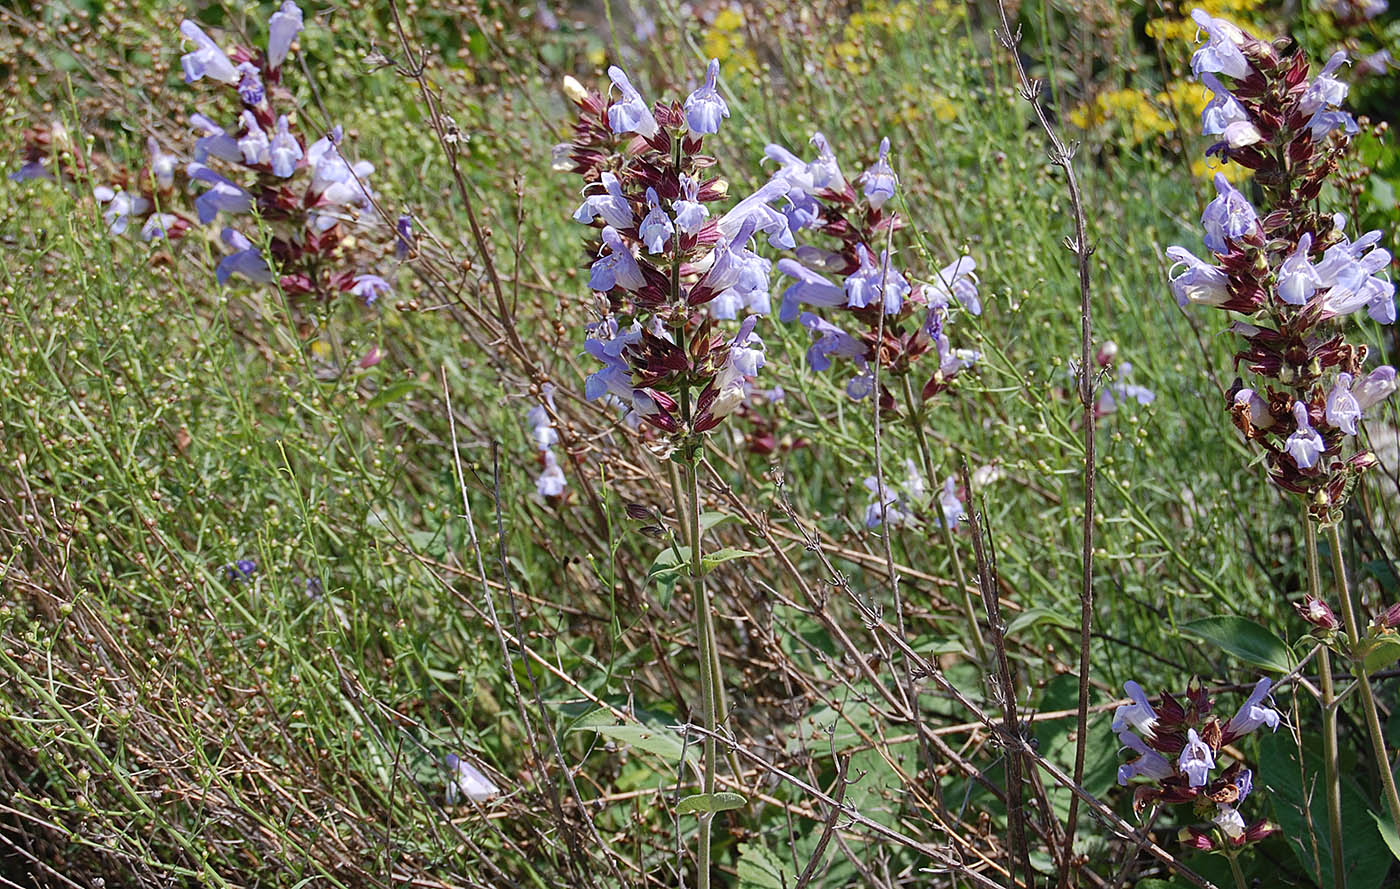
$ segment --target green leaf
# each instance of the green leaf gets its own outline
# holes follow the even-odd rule
[[[1400,637],[1388,635],[1375,640],[1366,651],[1365,658],[1365,666],[1368,672],[1373,673],[1388,667],[1400,659]]]
[[[1076,617],[1066,614],[1059,610],[1042,607],[1034,607],[1025,610],[1016,616],[1007,626],[1006,635],[1013,636],[1022,630],[1043,623],[1050,623],[1069,629],[1078,629],[1079,625]]]
[[[1306,749],[1300,763],[1299,749],[1286,733],[1265,735],[1260,744],[1260,767],[1255,774],[1261,777],[1272,802],[1274,817],[1300,864],[1323,889],[1336,889],[1332,879],[1329,825],[1321,755],[1314,750]],[[1354,783],[1344,775],[1342,782],[1342,801],[1343,862],[1347,875],[1347,889],[1380,889],[1394,860],[1374,817]]]
[[[690,795],[680,800],[677,806],[677,814],[702,813],[713,813],[740,808],[747,804],[747,800],[743,795],[732,792],[717,792],[712,794],[703,793]]]
[[[402,380],[379,389],[381,390],[366,402],[366,410],[373,410],[398,400],[419,387],[417,380]]]
[[[1245,618],[1221,615],[1200,619],[1180,626],[1183,632],[1214,644],[1224,651],[1250,664],[1279,673],[1287,673],[1294,665],[1294,658],[1287,645],[1273,633],[1259,624]]]
[[[1396,859],[1400,861],[1400,837],[1392,824],[1376,812],[1372,810],[1371,815],[1384,842]]]
[[[773,853],[763,846],[753,843],[745,843],[738,846],[739,856],[737,866],[739,889],[790,889],[796,883],[796,875]]]
[[[686,748],[681,738],[676,732],[666,728],[637,723],[627,724],[612,724],[613,715],[607,710],[599,709],[580,718],[570,727],[570,731],[588,730],[621,743],[626,744],[659,757],[672,767],[680,762],[684,748],[687,761],[698,768],[700,757],[699,745],[692,743]]]
[[[719,565],[729,561],[746,558],[756,557],[762,554],[756,552],[734,548],[722,548],[712,553],[704,555],[702,559],[703,572],[708,573]]]

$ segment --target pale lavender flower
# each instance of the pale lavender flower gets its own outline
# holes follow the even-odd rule
[[[171,226],[175,225],[179,217],[173,214],[165,213],[152,213],[147,219],[139,232],[142,241],[149,242],[158,238],[167,238]]]
[[[258,69],[250,63],[245,62],[236,66],[240,77],[237,88],[241,101],[246,105],[255,107],[263,104],[266,97],[265,88]]]
[[[241,163],[242,155],[236,139],[204,115],[197,113],[190,116],[189,121],[197,130],[203,133],[196,141],[193,153],[193,160],[198,163],[203,163],[211,156],[232,163]]]
[[[126,231],[132,216],[140,216],[150,209],[150,203],[146,198],[123,191],[116,191],[106,186],[94,187],[94,195],[100,204],[106,205],[103,215],[104,220],[108,225],[110,234],[121,235]]]
[[[1154,733],[1158,717],[1143,689],[1136,681],[1130,680],[1124,683],[1124,689],[1133,703],[1121,705],[1115,709],[1111,727],[1113,732],[1120,734],[1129,728],[1141,735],[1151,737]]]
[[[500,789],[484,774],[465,760],[455,754],[448,754],[445,758],[445,763],[451,774],[446,790],[447,804],[454,804],[461,799],[466,799],[476,803],[481,803],[500,793]]]
[[[709,209],[697,200],[699,183],[697,179],[686,174],[680,174],[681,199],[672,202],[676,228],[687,234],[693,234],[702,229],[709,214]]]
[[[553,452],[546,448],[543,452],[544,467],[536,482],[537,493],[542,497],[552,497],[562,495],[567,484],[567,480]]]
[[[283,115],[278,118],[275,132],[270,142],[269,151],[270,162],[274,175],[284,178],[292,176],[296,169],[297,162],[303,157],[303,151],[296,137],[290,132],[288,118]]]
[[[1208,36],[1208,43],[1193,54],[1191,62],[1193,72],[1198,75],[1211,72],[1224,74],[1235,79],[1242,79],[1248,76],[1251,68],[1241,49],[1246,37],[1238,27],[1223,19],[1214,18],[1197,8],[1191,15],[1200,30],[1204,30]]]
[[[821,372],[830,368],[832,356],[842,357],[850,359],[862,359],[866,349],[857,339],[814,313],[802,312],[800,318],[800,324],[818,336],[806,353],[807,362],[814,371]]]
[[[649,253],[656,254],[663,252],[665,245],[674,233],[674,225],[661,207],[658,195],[654,188],[649,187],[646,192],[646,197],[649,208],[649,212],[639,226],[639,234]]]
[[[1279,268],[1277,279],[1277,289],[1279,297],[1283,302],[1293,305],[1303,305],[1323,283],[1309,257],[1313,238],[1311,233],[1303,233],[1294,250],[1284,259]]]
[[[18,169],[9,175],[9,179],[14,182],[22,182],[34,179],[55,179],[53,175],[44,165],[41,161],[31,161],[25,163]]]
[[[779,249],[794,249],[796,245],[792,235],[788,218],[782,213],[770,206],[771,202],[777,200],[787,194],[789,185],[786,181],[774,178],[740,201],[717,221],[718,232],[727,237],[733,237],[747,220],[753,219],[756,231],[766,233],[769,245]]]
[[[874,499],[865,509],[865,524],[867,528],[877,528],[882,522],[882,517],[887,520],[890,527],[898,527],[907,523],[913,516],[901,507],[899,494],[889,486],[881,486],[875,476],[864,478],[863,483]]]
[[[531,426],[531,438],[537,450],[546,451],[560,440],[549,411],[554,407],[554,385],[546,382],[541,390],[546,402],[534,405],[527,413],[527,420]]]
[[[1357,422],[1361,417],[1361,409],[1356,399],[1351,392],[1353,378],[1351,374],[1343,372],[1338,374],[1335,382],[1326,399],[1325,417],[1328,423],[1349,435],[1357,435]]]
[[[807,268],[796,260],[786,258],[778,260],[777,269],[781,273],[797,280],[784,291],[779,312],[779,320],[787,324],[797,318],[802,304],[820,307],[833,307],[845,305],[847,300],[846,291],[823,276]]]
[[[943,524],[950,528],[956,527],[958,523],[966,517],[966,511],[957,494],[954,476],[950,476],[945,479],[939,501]]]
[[[701,134],[712,134],[717,132],[723,119],[729,117],[729,110],[725,101],[716,88],[716,81],[720,67],[719,59],[711,59],[708,64],[704,84],[689,95],[685,102],[684,107],[687,125],[692,133]]]
[[[808,268],[818,272],[839,273],[846,267],[846,259],[840,254],[810,245],[801,245],[796,248],[795,253],[798,261]]]
[[[1273,683],[1267,678],[1263,678],[1258,681],[1247,699],[1225,726],[1226,733],[1234,737],[1239,737],[1265,725],[1276,731],[1281,719],[1278,711],[1263,704]]]
[[[1284,449],[1293,459],[1296,465],[1301,469],[1311,468],[1325,449],[1325,444],[1319,433],[1310,425],[1307,406],[1301,402],[1295,402],[1292,409],[1297,426],[1296,431],[1287,438]]]
[[[178,167],[179,159],[176,155],[162,151],[158,143],[154,137],[148,137],[147,145],[150,156],[150,165],[151,173],[158,187],[162,189],[173,188],[175,171]]]
[[[890,147],[890,140],[886,137],[881,140],[877,161],[858,177],[857,183],[863,185],[863,193],[871,207],[878,209],[894,196],[898,181],[887,159]]]
[[[1232,122],[1226,126],[1222,134],[1225,142],[1230,148],[1239,149],[1258,143],[1263,139],[1262,133],[1250,120]]]
[[[248,212],[252,209],[253,201],[252,196],[234,183],[216,173],[208,167],[198,162],[192,162],[187,167],[187,172],[190,178],[209,184],[209,190],[198,196],[194,202],[200,223],[207,224],[212,222],[221,211],[235,215]]]
[[[627,228],[633,223],[634,217],[631,205],[622,192],[620,182],[613,172],[603,172],[600,178],[605,191],[601,194],[593,194],[586,197],[573,216],[575,220],[586,224],[592,223],[595,217],[602,217],[605,223],[616,228]]]
[[[244,163],[251,166],[267,163],[270,140],[266,132],[262,129],[255,116],[251,111],[246,110],[241,113],[240,120],[244,129],[244,134],[238,138],[238,144]]]
[[[1390,396],[1397,388],[1396,370],[1389,366],[1383,366],[1374,370],[1354,386],[1351,391],[1360,410],[1364,411]]]
[[[372,305],[380,295],[391,293],[392,288],[388,281],[378,276],[370,274],[363,274],[355,277],[349,292],[363,300],[366,305]]]
[[[1230,250],[1226,239],[1238,239],[1256,230],[1259,226],[1257,213],[1244,195],[1230,184],[1223,174],[1217,173],[1213,179],[1218,195],[1207,207],[1200,219],[1205,230],[1205,244],[1213,253],[1224,254]]]
[[[943,268],[922,291],[931,306],[946,307],[951,299],[955,299],[971,314],[978,317],[981,313],[982,308],[979,295],[975,260],[969,256],[961,256]]]
[[[1195,729],[1191,727],[1188,731],[1188,740],[1177,761],[1178,770],[1187,776],[1189,787],[1201,787],[1206,784],[1211,770],[1215,768],[1214,755],[1209,745],[1202,741]]]
[[[1233,805],[1219,804],[1216,814],[1211,821],[1231,840],[1236,842],[1245,836],[1247,828],[1244,818]]]
[[[906,279],[895,269],[889,266],[889,251],[882,252],[882,266],[875,265],[863,244],[856,247],[859,264],[857,271],[848,276],[844,288],[847,298],[847,305],[854,308],[864,308],[879,300],[885,314],[897,314],[902,307],[904,298],[912,290]]]
[[[1164,253],[1173,263],[1169,271],[1170,285],[1180,307],[1185,307],[1188,303],[1207,306],[1218,306],[1230,300],[1228,276],[1223,269],[1206,263],[1182,246],[1170,246]]]
[[[414,247],[414,236],[411,216],[405,214],[399,216],[396,222],[395,231],[396,235],[395,250],[396,258],[401,261],[408,259]]]
[[[238,274],[256,283],[271,283],[274,279],[274,275],[260,251],[242,234],[231,228],[224,228],[221,234],[221,240],[236,252],[223,257],[216,267],[216,280],[222,287],[232,275]]]
[[[594,291],[605,293],[619,286],[626,290],[637,290],[645,286],[646,281],[631,250],[613,226],[605,226],[602,232],[603,249],[609,251],[604,255],[600,250],[600,257],[591,265],[589,286]]]
[[[632,85],[626,74],[617,65],[608,68],[608,75],[621,94],[621,99],[609,106],[607,113],[610,127],[615,134],[623,134],[633,132],[648,138],[656,134],[659,128],[651,109]]]
[[[270,70],[278,69],[287,56],[293,42],[304,26],[303,13],[293,0],[286,0],[276,12],[269,18],[268,27],[267,64]]]
[[[1337,79],[1333,75],[1343,64],[1347,63],[1347,53],[1343,50],[1338,50],[1331,57],[1317,77],[1310,83],[1299,101],[1299,110],[1305,114],[1312,114],[1323,109],[1340,106],[1345,99],[1349,89],[1347,84]]]
[[[1229,125],[1239,122],[1249,122],[1249,116],[1246,110],[1220,82],[1213,74],[1206,72],[1201,75],[1201,81],[1212,93],[1212,97],[1203,110],[1201,116],[1204,135],[1216,135],[1223,134]]]
[[[725,362],[720,368],[713,382],[716,394],[709,407],[709,415],[721,419],[736,410],[748,395],[748,379],[755,376],[765,363],[763,341],[753,332],[758,318],[750,314],[741,325],[739,332],[731,341]]]
[[[1274,425],[1274,419],[1268,408],[1267,402],[1255,392],[1249,389],[1241,389],[1236,394],[1234,400],[1235,404],[1248,406],[1251,422],[1256,428],[1266,429]]]
[[[1148,747],[1138,735],[1130,731],[1124,731],[1119,734],[1120,744],[1139,754],[1139,759],[1120,765],[1117,774],[1118,785],[1126,786],[1134,777],[1145,777],[1154,781],[1160,781],[1175,774],[1175,770],[1169,761],[1158,752]]]
[[[187,19],[182,21],[179,30],[182,35],[195,44],[195,49],[181,57],[181,63],[186,83],[192,83],[206,77],[230,84],[236,83],[239,79],[238,71],[221,48],[195,23]]]

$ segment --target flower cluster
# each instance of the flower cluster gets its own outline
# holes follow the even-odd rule
[[[136,173],[123,169],[93,191],[113,236],[135,229],[143,240],[178,239],[197,226],[224,222],[218,237],[228,250],[215,269],[220,285],[235,275],[260,284],[277,281],[286,293],[326,296],[345,291],[370,303],[391,289],[385,278],[342,268],[348,246],[347,225],[372,204],[367,179],[374,167],[366,162],[351,163],[342,156],[340,126],[309,145],[299,133],[293,95],[282,85],[283,66],[303,26],[303,13],[293,0],[286,0],[268,21],[265,51],[236,46],[227,51],[191,20],[181,22],[179,33],[192,47],[179,59],[186,83],[205,81],[221,84],[237,99],[235,122],[226,128],[204,113],[191,114],[188,122],[197,135],[187,157],[164,150],[154,138],[148,139],[148,162]],[[11,178],[51,176],[44,153],[55,148],[55,132],[40,130],[30,142],[26,162]],[[255,243],[254,220],[269,231],[268,252]],[[235,217],[252,217],[241,230],[228,223]]]
[[[1132,702],[1117,707],[1111,726],[1123,746],[1139,756],[1119,767],[1118,783],[1124,786],[1141,777],[1150,781],[1135,785],[1134,810],[1157,804],[1191,804],[1196,818],[1210,821],[1219,832],[1214,838],[1209,830],[1192,826],[1182,829],[1182,841],[1195,848],[1209,850],[1219,845],[1236,847],[1262,839],[1275,829],[1263,821],[1247,825],[1238,807],[1252,790],[1253,773],[1237,760],[1215,774],[1223,748],[1264,725],[1276,731],[1282,716],[1267,704],[1271,681],[1261,678],[1240,708],[1225,724],[1212,714],[1213,700],[1203,687],[1193,681],[1181,699],[1165,692],[1155,708],[1138,682],[1129,681],[1123,686]]]
[[[1221,137],[1208,151],[1250,170],[1264,201],[1263,214],[1221,174],[1214,179],[1218,194],[1202,215],[1205,245],[1217,262],[1204,262],[1182,246],[1169,247],[1171,285],[1179,303],[1218,307],[1248,317],[1230,327],[1246,341],[1234,360],[1258,378],[1248,386],[1240,379],[1230,391],[1230,414],[1245,437],[1265,448],[1271,477],[1280,487],[1304,496],[1319,521],[1334,518],[1361,473],[1375,464],[1374,456],[1356,444],[1357,424],[1366,410],[1396,390],[1395,372],[1390,366],[1363,372],[1367,346],[1348,342],[1336,329],[1338,320],[1364,309],[1374,321],[1390,325],[1396,316],[1393,284],[1381,274],[1391,263],[1391,254],[1377,245],[1383,233],[1373,230],[1353,240],[1343,232],[1345,218],[1320,212],[1315,205],[1357,125],[1340,106],[1349,88],[1335,77],[1346,57],[1340,52],[1310,81],[1306,56],[1296,49],[1286,54],[1233,25],[1197,11],[1192,16],[1209,39],[1192,57],[1192,67],[1214,94],[1202,115],[1205,134]]]
[[[1098,399],[1095,405],[1095,416],[1101,417],[1116,411],[1118,407],[1132,401],[1144,406],[1153,403],[1156,398],[1155,392],[1144,386],[1131,382],[1133,366],[1130,362],[1117,363],[1115,378],[1112,382],[1100,389]],[[1118,356],[1119,348],[1115,342],[1109,340],[1101,346],[1096,355],[1096,362],[1100,369],[1107,371],[1113,369]],[[1077,379],[1078,374],[1077,361],[1071,361],[1069,370],[1071,375]]]
[[[715,159],[702,153],[704,136],[715,134],[730,111],[717,89],[718,61],[710,61],[704,80],[683,103],[648,105],[621,68],[608,69],[615,94],[611,100],[567,77],[564,90],[580,111],[571,141],[555,147],[554,167],[584,178],[583,199],[572,218],[593,228],[596,238],[590,245],[589,287],[607,301],[604,317],[589,328],[585,348],[603,367],[587,378],[585,397],[620,404],[633,424],[646,423],[666,433],[682,437],[711,430],[747,400],[753,378],[764,363],[764,343],[754,332],[756,317],[749,314],[733,338],[719,333],[715,320],[736,318],[740,311],[767,312],[770,263],[750,249],[750,243],[760,232],[776,247],[794,246],[786,217],[770,205],[787,191],[779,185],[764,187],[719,216],[707,206],[727,196],[727,182],[707,174]]]
[[[560,440],[552,418],[555,411],[553,383],[545,383],[540,390],[543,402],[532,407],[526,415],[531,427],[531,439],[536,448],[543,468],[536,482],[537,493],[543,498],[562,496],[567,480],[551,448]]]
[[[887,483],[882,487],[875,475],[865,478],[863,484],[873,498],[865,512],[865,524],[867,528],[875,528],[882,524],[882,516],[887,519],[890,528],[913,524],[917,516],[917,510],[923,506],[926,497],[925,480],[912,459],[905,459],[905,482],[896,486]],[[953,528],[967,515],[954,477],[950,475],[945,480],[938,500],[939,516],[934,519],[935,525]]]
[[[895,375],[909,373],[911,361],[932,348],[939,362],[922,388],[925,399],[947,387],[955,375],[978,360],[977,352],[952,348],[944,329],[954,302],[973,314],[980,314],[975,261],[965,255],[944,268],[928,283],[912,282],[894,265],[886,245],[903,220],[889,208],[899,182],[889,162],[889,139],[882,140],[876,160],[852,183],[844,175],[829,143],[819,132],[811,138],[817,157],[807,162],[777,144],[766,146],[767,157],[780,165],[764,188],[781,190],[787,200],[781,211],[791,232],[806,230],[826,236],[834,249],[808,244],[787,244],[797,257],[779,260],[778,271],[794,281],[783,293],[778,319],[785,322],[799,321],[814,337],[806,358],[814,371],[828,370],[834,357],[852,361],[858,372],[846,386],[848,395],[857,401],[873,393],[875,361]],[[803,306],[845,316],[841,325]],[[881,407],[893,407],[893,398],[882,386]]]

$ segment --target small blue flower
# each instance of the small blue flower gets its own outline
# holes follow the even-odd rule
[[[716,89],[716,81],[720,66],[719,59],[711,59],[708,64],[704,84],[689,95],[685,102],[684,108],[687,124],[692,133],[701,134],[710,134],[717,133],[723,119],[729,117],[729,110],[725,101]]]
[[[1247,77],[1250,71],[1250,66],[1241,49],[1246,37],[1240,29],[1226,20],[1212,17],[1199,8],[1190,13],[1199,29],[1206,31],[1209,39],[1206,45],[1193,54],[1191,62],[1193,72],[1199,76],[1210,72],[1221,73],[1238,80]]]
[[[1248,698],[1225,726],[1226,733],[1234,738],[1247,734],[1264,725],[1276,731],[1281,719],[1280,712],[1263,704],[1273,683],[1267,678],[1262,678],[1258,682]]]
[[[220,212],[226,212],[234,215],[249,212],[253,205],[252,196],[234,183],[216,173],[208,167],[195,161],[187,166],[187,173],[193,179],[210,184],[210,189],[197,197],[194,201],[200,223],[207,224],[212,222]]]
[[[163,151],[154,137],[148,137],[147,145],[150,156],[150,168],[151,174],[159,188],[166,189],[173,187],[175,171],[178,167],[179,160],[177,156]]]
[[[409,258],[414,248],[414,236],[411,216],[405,214],[398,217],[395,228],[396,235],[395,252],[396,258],[401,261]]]
[[[630,248],[612,226],[606,226],[602,231],[603,248],[609,252],[601,255],[591,266],[589,286],[594,291],[605,293],[617,286],[632,292],[645,286],[646,281]]]
[[[1305,114],[1313,114],[1318,111],[1339,106],[1345,101],[1349,88],[1347,84],[1337,79],[1333,75],[1342,65],[1348,62],[1345,50],[1338,50],[1331,57],[1317,77],[1310,83],[1299,101],[1299,110]]]
[[[661,206],[656,190],[650,186],[645,193],[650,210],[639,226],[639,236],[650,254],[663,253],[666,244],[674,233],[674,225]]]
[[[633,132],[647,138],[655,135],[659,128],[651,109],[632,85],[626,74],[617,65],[608,68],[608,74],[612,82],[619,90],[622,99],[610,105],[607,111],[610,129],[617,135]]]
[[[1351,389],[1360,409],[1364,411],[1390,396],[1397,388],[1397,371],[1391,366],[1382,366],[1373,371]]]
[[[1335,130],[1340,129],[1347,135],[1355,135],[1359,129],[1354,118],[1348,112],[1333,110],[1319,110],[1309,120],[1310,135],[1314,142],[1321,142],[1329,134]]]
[[[186,83],[193,83],[205,77],[230,84],[237,83],[240,78],[237,70],[222,49],[195,23],[187,19],[182,21],[179,30],[182,35],[195,44],[195,49],[181,57],[181,63]]]
[[[756,231],[767,234],[769,245],[779,249],[794,249],[796,245],[791,232],[788,218],[769,204],[787,195],[789,187],[788,182],[774,178],[740,201],[717,222],[718,232],[727,237],[733,237],[747,220],[753,220]]]
[[[366,305],[372,305],[380,295],[391,293],[393,288],[384,278],[370,274],[363,274],[354,278],[349,292],[363,300]]]
[[[595,217],[602,217],[605,223],[619,229],[629,228],[634,220],[632,205],[622,193],[620,181],[613,172],[602,172],[601,182],[605,190],[603,194],[588,195],[573,216],[576,221],[591,225]]]
[[[268,162],[268,151],[270,140],[266,132],[262,129],[255,116],[251,111],[246,110],[239,116],[245,132],[238,139],[238,146],[243,158],[243,163],[250,166],[254,166]]]
[[[796,279],[796,283],[792,284],[784,291],[779,313],[779,320],[786,324],[796,320],[803,304],[821,307],[833,307],[845,305],[847,299],[846,290],[793,259],[784,258],[778,261],[777,268],[780,273]]]
[[[1201,75],[1201,81],[1212,93],[1212,97],[1203,110],[1201,116],[1204,135],[1216,135],[1225,133],[1227,127],[1233,123],[1250,121],[1249,115],[1244,108],[1213,74],[1206,72]]]
[[[1151,737],[1154,733],[1158,717],[1140,684],[1130,679],[1123,686],[1132,702],[1116,708],[1111,727],[1112,731],[1119,734],[1130,728],[1140,735]]]
[[[966,516],[966,511],[957,494],[954,476],[950,476],[945,480],[939,500],[943,524],[950,528],[955,528]]]
[[[866,350],[861,342],[830,322],[813,313],[803,312],[799,322],[812,333],[817,335],[817,339],[810,346],[806,354],[807,363],[815,372],[823,372],[831,367],[831,356],[844,357],[850,359],[863,359]]]
[[[203,133],[196,141],[193,153],[193,160],[198,163],[203,163],[211,156],[234,164],[242,162],[242,155],[236,139],[204,115],[196,113],[191,115],[189,119],[192,126]]]
[[[225,565],[223,569],[226,579],[233,583],[250,580],[257,573],[258,567],[255,561],[248,559],[241,559],[229,565]]]
[[[1201,221],[1205,229],[1205,243],[1208,249],[1217,254],[1225,254],[1230,250],[1226,239],[1238,239],[1255,230],[1259,226],[1257,213],[1244,195],[1230,184],[1223,174],[1217,173],[1213,179],[1218,195],[1205,209]]]
[[[250,63],[244,62],[237,66],[240,77],[237,89],[241,100],[245,105],[255,107],[263,104],[265,97],[265,88],[257,68]]]
[[[1329,424],[1349,435],[1357,435],[1357,423],[1361,416],[1361,408],[1350,390],[1354,379],[1350,373],[1341,372],[1338,376],[1326,399],[1325,417]]]
[[[542,497],[554,497],[562,495],[567,484],[567,480],[553,452],[546,448],[542,453],[544,467],[536,482],[537,493]]]
[[[1214,755],[1209,745],[1202,741],[1195,729],[1188,730],[1188,740],[1177,761],[1178,770],[1187,776],[1189,787],[1203,787],[1207,782],[1209,773],[1215,766]]]
[[[1293,459],[1298,468],[1303,469],[1311,468],[1325,449],[1325,444],[1319,433],[1310,425],[1307,406],[1303,402],[1299,401],[1294,403],[1292,410],[1297,426],[1296,431],[1287,438],[1284,449]]]
[[[906,279],[895,269],[889,266],[888,250],[882,252],[882,265],[876,266],[863,245],[856,245],[859,269],[847,277],[844,290],[847,296],[847,305],[854,308],[863,308],[879,301],[883,307],[885,314],[897,314],[903,306],[903,301],[911,289]]]
[[[863,185],[863,192],[870,206],[877,209],[894,196],[898,181],[887,159],[891,142],[886,136],[880,143],[878,158],[874,164],[861,174],[856,182]]]
[[[969,313],[975,316],[980,315],[982,308],[979,297],[975,260],[969,256],[961,256],[955,261],[941,269],[923,292],[930,306],[946,307],[952,299],[956,299]]]
[[[1129,749],[1139,754],[1139,759],[1120,765],[1117,775],[1118,785],[1126,786],[1134,777],[1145,777],[1156,782],[1175,775],[1175,770],[1167,759],[1158,752],[1148,747],[1140,737],[1131,731],[1124,731],[1119,734],[1120,742]]]
[[[216,280],[221,286],[226,284],[231,275],[238,274],[256,283],[268,283],[274,280],[273,273],[259,250],[242,234],[231,228],[224,228],[221,234],[221,239],[228,246],[236,251],[223,258],[216,267]]]
[[[303,13],[293,0],[286,0],[276,12],[269,18],[268,29],[267,62],[269,70],[277,70],[286,57],[296,36],[303,30]]]
[[[680,174],[681,199],[672,202],[676,228],[687,234],[693,234],[700,231],[709,215],[709,209],[697,200],[699,185],[698,180],[686,174]]]
[[[132,217],[141,215],[150,209],[150,202],[144,197],[125,191],[116,191],[106,186],[99,186],[94,189],[94,197],[101,203],[107,205],[102,216],[109,227],[109,232],[114,235],[120,235],[125,232]]]
[[[1277,277],[1277,290],[1280,300],[1291,305],[1303,305],[1323,284],[1316,269],[1309,258],[1312,242],[1312,233],[1303,233],[1295,248],[1281,263]]]
[[[292,176],[296,169],[297,162],[303,157],[303,151],[296,137],[290,133],[288,118],[284,114],[278,118],[275,132],[269,145],[269,158],[274,175],[284,178]]]

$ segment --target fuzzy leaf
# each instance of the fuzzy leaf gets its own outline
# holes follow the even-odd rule
[[[1273,633],[1259,624],[1241,617],[1223,615],[1204,618],[1182,625],[1181,630],[1185,633],[1214,644],[1224,651],[1250,664],[1278,673],[1287,673],[1293,666],[1294,658],[1287,645]]]

